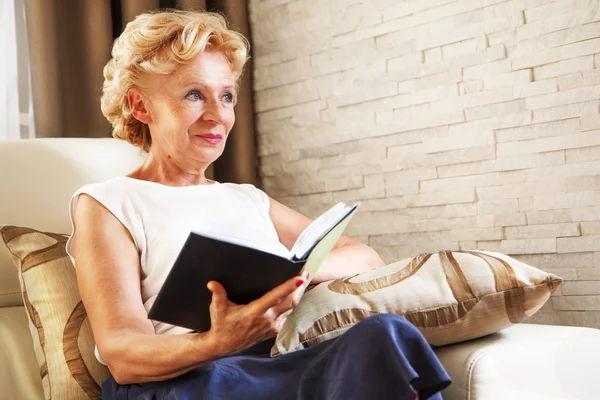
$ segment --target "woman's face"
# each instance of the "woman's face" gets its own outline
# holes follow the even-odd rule
[[[234,110],[235,98],[235,79],[224,56],[217,52],[203,52],[196,60],[189,64],[181,66],[171,75],[149,78],[149,95],[151,115],[150,130],[152,137],[151,151],[171,159],[185,169],[198,170],[215,161],[223,152],[226,140],[235,120]]]

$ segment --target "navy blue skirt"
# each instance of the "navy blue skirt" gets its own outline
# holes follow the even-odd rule
[[[272,341],[262,346],[255,346],[252,350],[216,360],[178,377],[166,381],[138,384],[120,385],[110,378],[102,384],[103,399],[171,399],[218,400],[255,399],[296,400],[377,399],[414,400],[418,392],[420,400],[442,398],[440,392],[452,382],[430,347],[417,329],[403,318],[393,314],[380,314],[361,321],[339,337],[308,348],[273,358],[269,358],[268,351]]]

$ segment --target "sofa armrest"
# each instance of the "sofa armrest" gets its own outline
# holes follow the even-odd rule
[[[600,381],[597,377],[597,373],[600,369],[600,330],[588,328],[525,324],[519,324],[500,332],[483,338],[462,343],[445,346],[435,349],[437,355],[453,380],[452,384],[443,394],[445,400],[503,400],[507,399],[554,400],[570,398],[575,399],[597,399],[600,392]]]

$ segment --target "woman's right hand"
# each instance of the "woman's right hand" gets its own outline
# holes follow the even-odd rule
[[[212,293],[212,300],[210,306],[211,326],[209,336],[219,356],[223,356],[236,353],[277,335],[287,317],[298,303],[304,292],[308,275],[295,277],[274,288],[258,299],[246,305],[238,305],[228,300],[224,287],[216,281],[209,282],[207,287]]]

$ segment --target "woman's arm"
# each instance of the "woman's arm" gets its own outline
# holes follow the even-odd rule
[[[384,263],[376,252],[372,248],[353,239],[347,236],[342,236],[338,241],[330,254],[322,264],[313,280],[314,283],[347,277],[385,265]],[[290,250],[297,239],[302,232],[312,221],[307,217],[289,208],[273,199],[270,199],[270,215],[279,237],[280,241]]]
[[[214,281],[208,284],[213,296],[211,307],[211,330],[207,332],[182,335],[156,335],[143,304],[141,294],[140,260],[132,238],[124,226],[105,208],[90,196],[80,195],[75,217],[77,227],[74,253],[77,269],[78,285],[100,355],[107,364],[116,381],[122,384],[163,380],[180,375],[206,362],[225,355],[237,352],[275,335],[288,313],[295,305],[305,285],[298,286],[298,282],[304,283],[304,279],[295,278],[277,287],[261,298],[245,306],[240,306],[229,302],[222,286]]]

